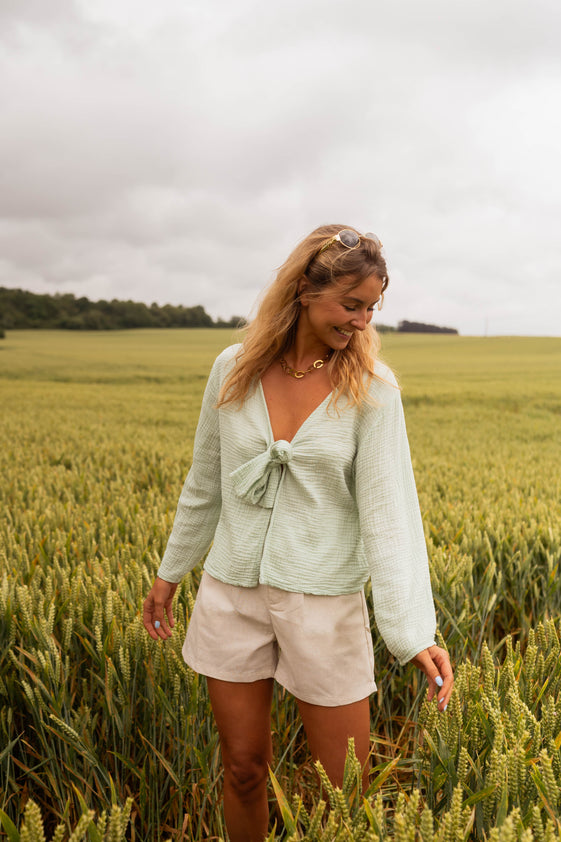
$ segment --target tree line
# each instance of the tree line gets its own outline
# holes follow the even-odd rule
[[[427,333],[450,334],[458,335],[458,329],[447,327],[442,327],[435,325],[404,320],[398,323],[398,332],[413,333]]]
[[[94,302],[85,297],[76,298],[72,293],[38,294],[18,289],[0,287],[0,338],[6,329],[35,329],[104,330],[151,327],[155,328],[190,327],[222,327],[235,328],[245,324],[245,318],[236,315],[227,320],[215,320],[199,305],[192,307],[167,304],[161,306],[155,303],[148,305],[130,300],[101,300]],[[457,329],[416,322],[400,321],[397,328],[382,324],[376,325],[379,332],[404,332],[458,334]]]
[[[235,316],[226,321],[213,319],[201,305],[190,307],[167,304],[161,306],[155,303],[148,305],[141,302],[114,300],[101,300],[94,302],[85,297],[75,297],[72,293],[38,294],[22,290],[0,287],[0,329],[17,329],[40,328],[82,330],[105,330],[150,327],[166,328],[171,327],[237,327],[244,322],[243,318]]]

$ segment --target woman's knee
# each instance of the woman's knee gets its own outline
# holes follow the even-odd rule
[[[244,801],[251,801],[257,794],[261,793],[266,784],[268,773],[268,758],[249,755],[240,755],[240,756],[224,759],[225,784],[229,786],[239,800]]]

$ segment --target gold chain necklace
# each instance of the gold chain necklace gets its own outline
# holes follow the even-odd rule
[[[284,373],[298,379],[302,379],[305,375],[323,367],[325,363],[329,358],[331,352],[328,352],[324,358],[314,361],[305,371],[293,369],[282,356],[279,361]]]

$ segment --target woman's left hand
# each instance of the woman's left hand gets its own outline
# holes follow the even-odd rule
[[[420,652],[411,660],[427,677],[429,683],[428,698],[429,702],[436,694],[438,701],[438,708],[442,711],[446,710],[451,694],[454,681],[454,676],[448,653],[445,649],[434,645]]]

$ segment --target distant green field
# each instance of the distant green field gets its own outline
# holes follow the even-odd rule
[[[50,834],[58,821],[71,829],[87,806],[97,811],[88,839],[104,839],[101,812],[132,797],[131,840],[224,838],[217,745],[204,683],[184,666],[180,652],[188,612],[197,588],[199,571],[184,581],[177,594],[179,624],[174,638],[165,648],[147,639],[138,612],[168,538],[181,485],[190,465],[194,431],[207,374],[217,353],[237,338],[232,331],[200,329],[81,333],[40,331],[10,332],[0,343],[0,617],[0,808],[19,826],[28,797],[37,801]],[[561,612],[561,339],[386,334],[382,354],[400,379],[431,565],[440,631],[458,668],[458,690],[447,716],[437,721],[423,701],[423,684],[412,669],[399,669],[375,636],[376,669],[380,692],[372,701],[373,787],[368,809],[357,799],[351,804],[352,822],[334,809],[331,820],[352,829],[338,839],[394,838],[451,839],[523,839],[558,839],[561,792],[561,663],[558,618]],[[292,700],[280,692],[275,699],[272,724],[277,762],[275,771],[295,814],[299,794],[309,809],[319,809],[313,776]],[[400,832],[393,815],[398,802],[409,824]],[[520,832],[499,838],[497,828],[508,820]],[[291,823],[279,806],[276,836]],[[114,839],[126,838],[116,826],[123,820],[114,812]],[[415,722],[420,719],[424,736],[421,746]],[[418,825],[424,807],[424,836]],[[514,649],[504,642],[512,633]]]

